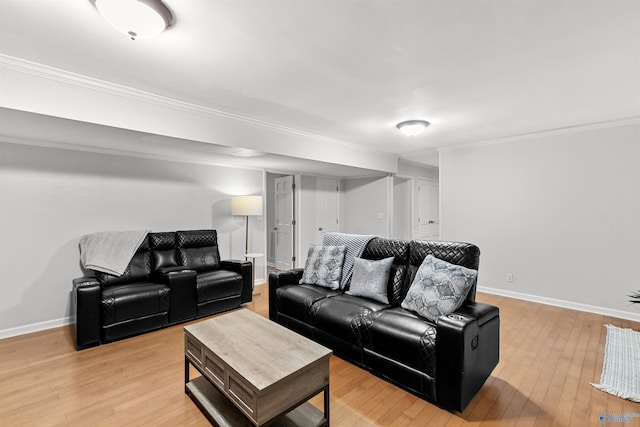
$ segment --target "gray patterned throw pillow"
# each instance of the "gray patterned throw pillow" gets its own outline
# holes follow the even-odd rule
[[[387,293],[387,286],[389,279],[390,270],[394,260],[394,256],[380,260],[370,260],[359,258],[355,258],[354,263],[353,272],[349,289],[345,294],[369,298],[385,304],[389,304]]]
[[[477,279],[477,270],[470,269],[441,260],[428,254],[419,268],[406,296],[406,297],[400,306],[436,322],[439,316],[450,314],[462,305],[469,291]]]
[[[299,284],[312,284],[335,289],[339,288],[346,246],[311,246],[309,250],[303,274]]]

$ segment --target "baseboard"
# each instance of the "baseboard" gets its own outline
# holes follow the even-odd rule
[[[67,317],[58,319],[36,323],[7,329],[0,330],[0,339],[8,338],[20,335],[27,334],[40,331],[54,328],[68,325],[74,322],[73,321],[72,317]]]
[[[629,312],[619,310],[584,304],[563,300],[504,290],[490,287],[478,286],[477,291],[482,292],[509,297],[548,305],[577,310],[629,320],[637,322],[640,322],[640,313],[636,314]]]
[[[544,297],[482,286],[478,286],[477,290],[481,292],[509,297],[548,305],[571,309],[604,315],[633,321],[640,322],[640,314],[636,314],[620,310],[611,309],[568,301]],[[0,339],[8,338],[16,336],[40,331],[68,325],[74,322],[71,316],[63,318],[6,329],[0,330]],[[255,284],[260,287],[264,282]]]

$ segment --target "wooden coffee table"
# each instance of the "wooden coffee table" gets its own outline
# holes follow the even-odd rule
[[[272,425],[285,426],[329,426],[329,359],[332,354],[330,350],[246,309],[240,310],[185,327],[185,391],[211,421],[220,426],[259,426],[275,421]],[[320,393],[324,392],[324,413],[306,401]],[[189,364],[195,367],[203,376],[189,380]]]

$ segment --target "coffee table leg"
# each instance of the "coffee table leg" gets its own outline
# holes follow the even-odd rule
[[[329,389],[329,385],[327,385],[324,389],[324,414],[327,421],[327,427],[331,426],[330,425],[330,406]]]
[[[186,356],[185,359],[185,363],[184,367],[185,369],[184,374],[185,380],[185,393],[187,389],[186,387],[186,384],[189,383],[190,379],[189,376],[189,362]]]

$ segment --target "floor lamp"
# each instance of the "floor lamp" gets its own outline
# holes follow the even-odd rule
[[[248,216],[257,216],[262,215],[263,209],[262,196],[232,196],[231,201],[231,213],[235,216],[245,216],[245,250],[244,257],[252,259],[252,290],[255,284],[255,258],[264,255],[262,254],[250,253],[248,243]]]

